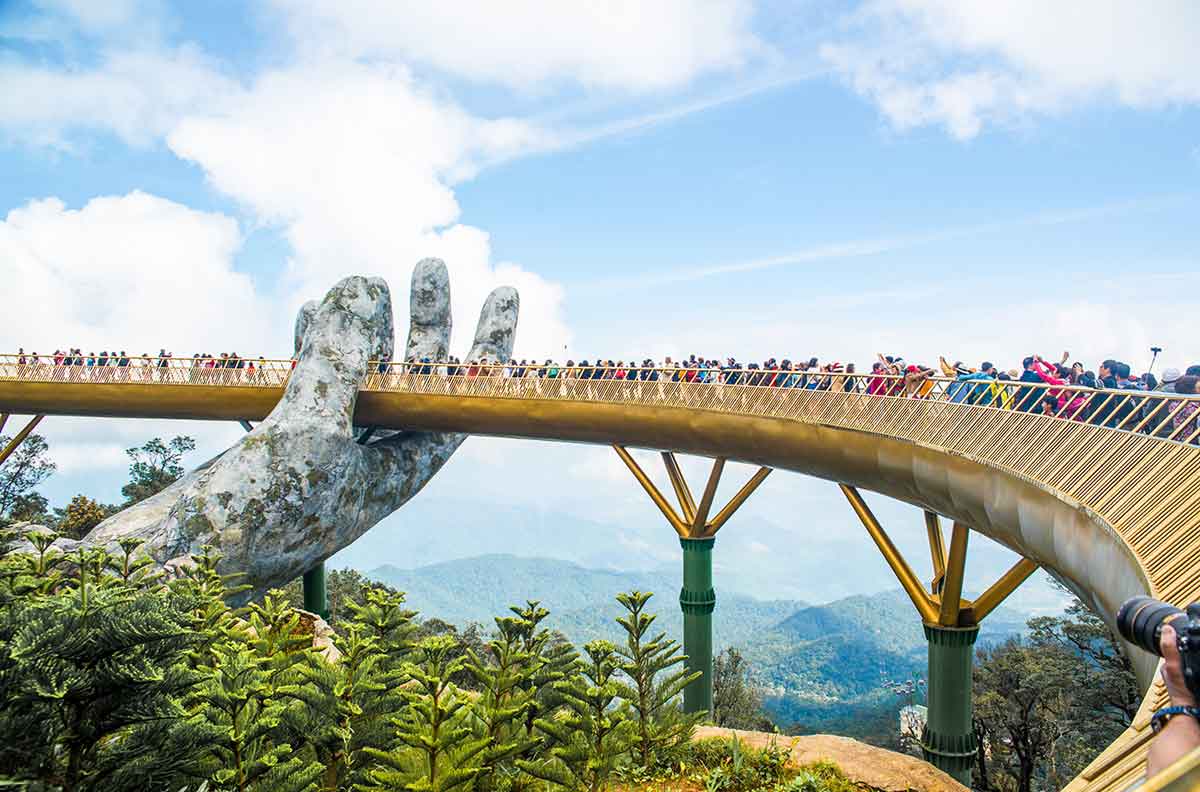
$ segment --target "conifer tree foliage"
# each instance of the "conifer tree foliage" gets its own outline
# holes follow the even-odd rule
[[[455,644],[448,636],[440,635],[423,639],[417,644],[414,661],[405,665],[408,674],[415,684],[401,691],[409,708],[395,721],[397,739],[403,747],[392,751],[367,748],[365,752],[379,764],[367,773],[369,781],[359,787],[366,792],[409,790],[416,792],[449,792],[469,788],[481,769],[487,739],[474,733],[469,702],[449,679],[463,669],[468,661],[464,656],[450,657]]]
[[[0,557],[0,786],[11,780],[48,792],[183,790],[214,792],[370,792],[399,789],[427,792],[528,792],[550,784],[596,792],[626,763],[659,768],[658,758],[687,737],[695,720],[677,711],[678,692],[690,681],[676,643],[654,633],[648,593],[622,594],[626,642],[620,650],[605,640],[587,644],[583,660],[562,636],[544,626],[550,612],[534,600],[511,608],[485,643],[473,629],[459,631],[435,620],[419,622],[398,591],[365,583],[347,594],[344,618],[332,639],[337,655],[314,651],[310,629],[281,590],[239,609],[230,606],[247,588],[234,576],[221,574],[219,552],[205,546],[169,578],[156,570],[137,541],[122,541],[109,552],[90,550],[65,556],[53,546],[54,532],[29,530],[27,550]]]
[[[626,705],[616,706],[622,689],[616,677],[619,670],[619,657],[613,644],[602,639],[585,644],[586,660],[576,660],[576,672],[555,683],[554,688],[563,698],[564,710],[557,718],[537,718],[536,728],[546,736],[550,748],[548,756],[538,761],[519,760],[517,765],[533,776],[569,789],[583,788],[593,792],[599,792],[623,758],[629,753],[636,735],[636,723],[631,719]]]
[[[314,789],[323,769],[320,764],[301,757],[288,743],[272,740],[272,733],[279,725],[286,705],[272,681],[272,659],[258,654],[246,645],[226,643],[213,648],[215,663],[212,675],[190,700],[198,709],[199,715],[216,728],[217,735],[210,747],[213,763],[211,778],[216,789],[244,792],[306,792]]]
[[[27,589],[37,596],[6,599],[0,621],[0,642],[4,647],[0,675],[0,740],[3,772],[29,772],[54,781],[63,791],[145,789],[147,782],[174,778],[182,767],[193,766],[210,731],[180,708],[180,698],[199,683],[199,676],[178,661],[195,640],[185,617],[190,602],[170,589],[139,592],[118,577],[107,574],[114,561],[104,551],[87,551],[67,559],[44,552],[23,561],[42,573],[69,560],[77,571],[73,578],[62,577],[56,568],[50,578],[64,581],[52,590]],[[29,576],[25,574],[7,578],[10,583]]]
[[[662,753],[690,739],[695,727],[703,718],[704,714],[684,714],[679,707],[679,699],[684,688],[701,676],[700,672],[690,672],[683,666],[686,656],[681,653],[679,644],[662,633],[649,638],[649,632],[657,615],[645,613],[645,606],[652,597],[651,593],[634,590],[616,597],[628,613],[616,620],[627,633],[626,645],[617,649],[622,658],[620,666],[631,682],[619,684],[620,695],[628,704],[637,724],[637,734],[634,746],[635,759],[643,769],[650,770]]]
[[[390,668],[399,668],[415,644],[418,626],[415,622],[416,612],[403,608],[405,597],[404,593],[384,588],[372,588],[367,590],[363,602],[347,601],[347,605],[353,614],[352,619],[375,638],[386,657],[384,665]]]
[[[524,607],[512,606],[509,610],[518,618],[517,627],[523,651],[531,657],[531,671],[524,683],[525,688],[532,692],[531,706],[527,708],[525,722],[526,736],[533,739],[536,734],[535,722],[539,718],[547,717],[563,704],[563,697],[556,687],[556,683],[577,671],[576,662],[578,656],[573,646],[560,634],[553,633],[540,624],[551,613],[537,601],[529,600]]]
[[[378,641],[360,624],[350,623],[337,643],[342,657],[335,663],[313,661],[297,668],[304,681],[286,694],[293,700],[286,710],[283,721],[293,745],[307,741],[311,744],[317,761],[324,767],[321,784],[322,792],[334,792],[369,782],[367,772],[374,764],[364,751],[369,747],[390,747],[396,743],[392,718],[406,706],[401,687],[409,677],[399,669],[388,670],[385,666],[386,654],[379,648]]]
[[[526,623],[517,617],[496,617],[495,622],[497,629],[495,637],[488,643],[486,653],[468,651],[468,667],[478,684],[479,694],[475,707],[479,734],[487,741],[482,760],[482,768],[476,784],[478,789],[492,789],[498,786],[497,777],[515,757],[528,755],[540,742],[525,731],[525,717],[535,706],[536,689],[530,684],[541,665],[541,659],[525,650],[523,638]]]

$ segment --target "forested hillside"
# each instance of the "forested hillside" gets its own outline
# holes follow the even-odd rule
[[[719,589],[714,624],[714,648],[736,647],[742,652],[763,692],[766,709],[781,728],[808,731],[835,730],[869,736],[879,721],[891,725],[899,702],[883,683],[925,674],[926,650],[923,633],[910,601],[901,590],[849,597],[818,606],[790,600],[762,600]],[[386,566],[373,570],[369,576],[407,593],[409,606],[461,627],[476,621],[490,628],[491,615],[505,611],[507,604],[527,598],[557,605],[546,623],[577,644],[597,638],[616,639],[621,631],[615,620],[622,610],[612,597],[619,592],[634,589],[655,592],[656,626],[682,641],[682,618],[676,602],[680,583],[678,572],[622,572],[588,569],[566,561],[489,554],[407,570]],[[980,644],[993,643],[1023,631],[1025,618],[1002,607],[984,623]]]
[[[508,555],[485,555],[410,569],[385,566],[372,570],[368,576],[406,592],[410,607],[460,626],[478,621],[490,629],[492,616],[505,611],[510,604],[532,598],[555,605],[546,625],[563,632],[573,642],[582,643],[595,638],[614,638],[620,630],[615,620],[623,611],[613,598],[616,593],[636,589],[655,593],[654,607],[659,616],[656,625],[678,640],[682,637],[682,618],[677,604],[680,585],[679,572],[620,572],[585,568],[571,562],[542,558],[525,558]],[[788,600],[757,600],[741,594],[720,591],[714,641],[716,646],[745,645],[755,634],[766,631],[803,607],[805,603]]]

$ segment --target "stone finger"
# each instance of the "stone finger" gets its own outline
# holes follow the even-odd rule
[[[310,300],[303,304],[298,311],[294,327],[294,355],[298,356],[302,348],[304,336],[320,303],[315,300]]]
[[[407,360],[420,361],[425,358],[434,361],[442,361],[447,357],[452,324],[449,276],[444,262],[435,258],[425,258],[417,264],[412,274],[410,296],[410,326],[405,354]]]
[[[468,361],[483,361],[507,363],[511,356],[519,316],[520,300],[518,290],[505,286],[493,290],[482,307],[473,345],[468,357]]]

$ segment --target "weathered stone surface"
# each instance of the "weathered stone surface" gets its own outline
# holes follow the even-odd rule
[[[716,737],[728,738],[735,734],[747,745],[760,748],[773,744],[790,748],[790,763],[798,766],[825,760],[837,764],[847,777],[868,790],[883,792],[970,792],[967,788],[943,772],[917,758],[864,744],[849,738],[830,735],[810,735],[795,737],[773,734],[712,727],[699,727],[693,739],[704,739]]]
[[[394,339],[391,300],[387,284],[378,278],[350,277],[339,282],[320,303],[307,303],[300,311],[296,324],[298,363],[275,410],[234,446],[157,495],[100,523],[82,542],[107,545],[124,536],[142,537],[151,556],[168,570],[208,543],[221,551],[223,572],[243,572],[252,594],[283,585],[346,546],[417,494],[465,439],[464,434],[398,433],[366,446],[356,444],[352,419],[358,387],[372,360],[392,359]],[[412,322],[407,345],[408,357],[444,359],[451,331],[449,277],[442,261],[427,258],[413,271]],[[469,359],[507,360],[511,353],[519,310],[517,291],[502,287],[491,294],[483,307]]]

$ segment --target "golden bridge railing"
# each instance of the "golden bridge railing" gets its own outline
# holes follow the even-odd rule
[[[373,361],[362,386],[369,390],[471,396],[665,404],[759,414],[773,413],[786,404],[810,402],[812,393],[845,393],[845,399],[836,400],[842,409],[884,417],[887,405],[897,400],[936,401],[1024,413],[1138,433],[1189,444],[1200,442],[1200,396],[1128,389],[1095,389],[1078,386],[989,379],[965,380],[940,376],[748,369],[419,363]],[[293,360],[240,359],[233,365],[198,358],[110,357],[106,365],[59,364],[46,356],[0,355],[0,378],[36,382],[114,384],[127,383],[245,387],[282,387],[295,364]]]

